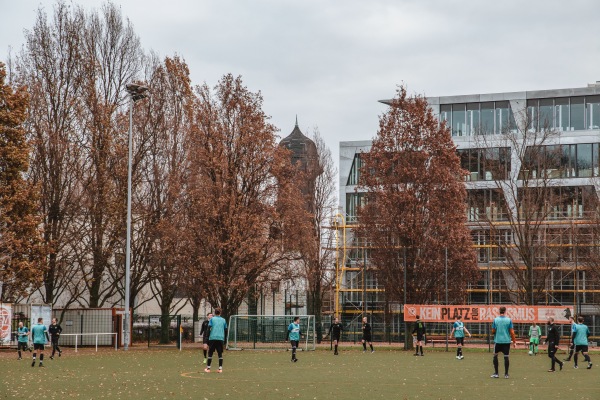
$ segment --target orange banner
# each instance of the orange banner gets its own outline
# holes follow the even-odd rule
[[[569,323],[568,318],[573,315],[573,310],[572,306],[530,306],[508,305],[452,305],[448,306],[440,305],[420,305],[408,304],[404,306],[404,321],[408,322],[417,320],[417,314],[423,322],[454,322],[459,315],[464,323],[475,322],[492,322],[495,317],[499,315],[499,308],[502,306],[506,307],[506,316],[510,317],[514,323],[546,323],[550,317],[554,317],[555,323],[561,324],[565,324]]]

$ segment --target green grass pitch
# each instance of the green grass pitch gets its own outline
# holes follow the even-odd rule
[[[490,379],[492,371],[492,355],[484,350],[465,349],[465,360],[456,360],[454,351],[427,351],[425,357],[414,357],[411,352],[376,348],[375,353],[363,353],[360,346],[343,348],[339,357],[324,349],[298,354],[299,363],[290,363],[290,352],[242,351],[225,351],[224,374],[203,373],[201,350],[134,349],[128,352],[104,350],[96,353],[88,348],[76,353],[66,347],[62,357],[49,360],[46,351],[45,368],[31,367],[30,354],[20,361],[16,361],[16,352],[4,352],[0,354],[0,398],[41,399],[258,399],[483,399],[600,399],[600,354],[591,354],[596,364],[591,370],[586,370],[586,363],[580,361],[580,368],[575,370],[572,363],[566,363],[563,372],[547,373],[550,361],[545,354],[530,357],[524,350],[513,352],[511,358],[510,379]],[[503,375],[503,365],[500,359],[500,371]]]

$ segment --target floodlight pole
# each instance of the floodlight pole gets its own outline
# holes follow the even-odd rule
[[[129,96],[129,121],[128,144],[128,172],[127,191],[126,244],[125,267],[125,289],[124,322],[124,350],[127,351],[129,347],[131,322],[130,319],[130,284],[131,240],[131,209],[132,187],[132,123],[132,114],[134,102],[142,99],[147,96],[145,93],[149,88],[135,84],[129,84],[125,86]]]

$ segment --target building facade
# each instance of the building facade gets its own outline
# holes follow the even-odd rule
[[[480,271],[480,281],[468,288],[468,302],[482,304],[515,303],[565,305],[575,305],[577,312],[591,315],[600,313],[596,305],[600,304],[600,283],[590,272],[598,267],[598,201],[600,194],[600,82],[580,88],[436,97],[427,98],[431,109],[450,129],[465,175],[465,185],[468,194],[465,206],[466,222],[471,232]],[[368,268],[368,249],[351,231],[360,222],[356,212],[365,199],[358,186],[361,164],[361,153],[370,151],[371,141],[340,142],[340,206],[342,216],[333,227],[339,231],[338,294],[339,312],[345,315],[381,312],[385,300],[382,286],[377,283],[376,268]]]

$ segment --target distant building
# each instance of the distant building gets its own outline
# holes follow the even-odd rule
[[[464,170],[468,172],[464,182],[468,194],[465,210],[481,274],[480,281],[468,289],[468,301],[474,303],[499,303],[524,302],[506,266],[508,245],[515,244],[514,223],[509,223],[509,218],[521,212],[520,204],[524,179],[536,180],[551,179],[548,189],[556,193],[543,207],[545,214],[539,238],[541,249],[535,253],[535,268],[552,270],[543,288],[543,300],[538,298],[538,304],[575,305],[578,312],[589,315],[597,312],[596,305],[600,304],[600,282],[591,278],[581,260],[592,251],[598,253],[598,237],[590,232],[593,224],[597,224],[600,172],[600,82],[580,88],[434,97],[427,98],[430,108],[450,129]],[[385,297],[374,270],[360,267],[368,261],[368,252],[359,238],[352,237],[352,227],[358,225],[357,210],[365,199],[358,189],[362,153],[371,150],[371,140],[340,142],[340,206],[345,217],[345,251],[339,266],[340,297],[341,311],[346,314],[382,313]],[[554,133],[541,144],[530,138],[524,143],[522,132],[541,132],[550,130]],[[519,127],[521,116],[526,116],[529,125]],[[528,155],[536,153],[544,161],[544,165]],[[506,133],[513,134],[514,141],[506,140]],[[515,193],[507,192],[515,187]]]

